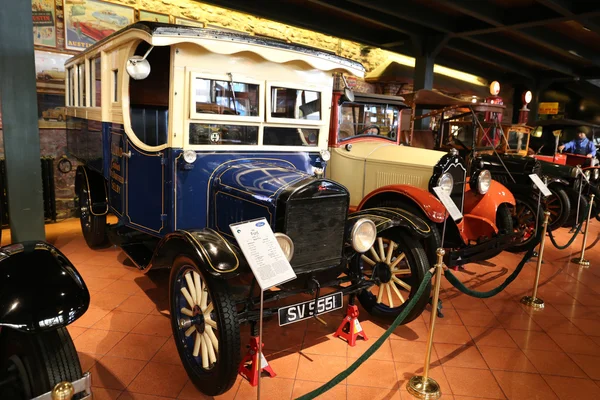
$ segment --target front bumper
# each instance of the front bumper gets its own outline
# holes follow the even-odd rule
[[[513,246],[515,241],[524,233],[522,232],[516,232],[499,236],[479,244],[466,247],[448,252],[444,263],[449,267],[463,265],[468,263],[486,260],[496,255],[500,252],[508,248]]]
[[[53,390],[36,397],[31,400],[49,400],[58,399],[71,400],[74,395],[83,392],[83,396],[81,400],[92,400],[91,387],[91,374],[88,372],[84,373],[82,378],[72,382],[62,382],[56,385]],[[60,389],[68,386],[71,385],[73,389],[72,395],[65,397],[60,395]],[[70,390],[66,391],[70,393]]]

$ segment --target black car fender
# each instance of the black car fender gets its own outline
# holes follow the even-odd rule
[[[33,333],[57,329],[68,325],[80,317],[87,311],[90,300],[90,294],[81,276],[70,261],[57,249],[48,243],[38,241],[20,243],[0,248],[0,328],[6,328]]]
[[[87,189],[89,196],[89,202],[88,206],[92,212],[93,215],[107,215],[109,207],[106,181],[102,175],[92,170],[86,166],[78,166],[76,171],[75,188],[75,193],[78,195],[83,188]]]
[[[171,268],[176,257],[180,255],[185,255],[195,260],[200,268],[206,273],[218,278],[228,279],[250,270],[240,249],[233,245],[217,232],[209,228],[193,230],[178,230],[163,237],[156,247],[152,259],[144,271],[152,269]]]
[[[421,218],[407,211],[401,209],[385,207],[378,207],[376,208],[369,208],[349,214],[346,226],[346,237],[351,241],[350,233],[356,222],[362,218],[366,218],[370,220],[375,224],[378,233],[393,227],[396,227],[404,230],[408,233],[415,236],[420,239],[429,237],[432,233],[432,229],[428,223]]]
[[[544,178],[545,178],[547,182],[547,186],[549,186],[553,184],[561,184],[567,186],[571,186],[571,183],[568,181],[564,179],[556,177],[553,177],[545,175]]]

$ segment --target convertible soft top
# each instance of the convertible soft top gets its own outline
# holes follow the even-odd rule
[[[502,105],[489,103],[474,103],[449,96],[433,90],[422,89],[415,92],[403,94],[406,104],[410,106],[414,106],[418,109],[439,109],[449,107],[467,107],[471,108],[475,111],[482,112],[488,111],[493,112],[502,112],[506,107]]]

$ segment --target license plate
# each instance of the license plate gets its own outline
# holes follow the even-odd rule
[[[343,304],[343,296],[342,292],[336,292],[331,294],[318,298],[316,302],[316,308],[314,299],[288,306],[283,307],[278,309],[278,314],[279,326],[282,326],[301,321],[310,318],[314,315],[316,309],[319,315],[333,311],[342,308]]]

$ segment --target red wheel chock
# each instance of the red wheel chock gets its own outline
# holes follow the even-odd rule
[[[348,305],[347,314],[344,318],[341,324],[338,328],[336,332],[334,333],[334,337],[340,337],[346,340],[350,346],[354,347],[356,344],[356,339],[360,336],[366,341],[368,339],[359,322],[358,318],[359,314],[358,307],[355,305]]]
[[[261,353],[261,359],[259,364],[258,355],[259,337],[255,336],[250,338],[248,347],[249,347],[248,353],[245,355],[240,364],[238,369],[238,373],[248,380],[253,387],[258,385],[259,371],[259,365],[262,367],[260,372],[266,372],[271,377],[276,377],[275,373],[268,363],[262,352]]]

